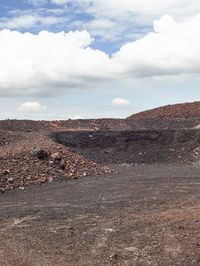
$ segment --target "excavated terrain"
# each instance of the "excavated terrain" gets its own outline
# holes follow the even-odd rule
[[[199,235],[200,225],[200,165],[200,119],[193,109],[198,106],[194,103],[191,107],[191,115],[179,115],[180,105],[173,108],[165,109],[166,118],[162,118],[161,109],[156,111],[158,116],[153,118],[152,112],[143,114],[141,118],[125,119],[112,119],[65,121],[26,121],[12,120],[0,121],[0,190],[5,193],[0,193],[0,265],[5,266],[56,266],[96,266],[108,265],[137,266],[200,265],[200,239]]]
[[[101,131],[89,131],[79,132],[75,131],[67,132],[63,132],[63,131],[55,133],[55,139],[60,143],[72,148],[77,152],[85,157],[98,163],[111,164],[132,163],[134,164],[143,163],[147,164],[152,163],[192,163],[197,162],[200,158],[200,130],[195,129],[167,130],[157,130],[147,130]]]

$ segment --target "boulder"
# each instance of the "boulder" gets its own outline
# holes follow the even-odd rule
[[[30,151],[31,155],[39,159],[44,159],[48,157],[48,153],[44,150],[38,147]]]

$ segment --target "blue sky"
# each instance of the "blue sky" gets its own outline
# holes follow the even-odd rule
[[[123,1],[115,0],[102,1],[98,0],[24,0],[20,1],[8,0],[1,0],[0,5],[0,103],[1,118],[56,119],[114,117],[126,117],[136,112],[162,105],[188,101],[200,100],[199,80],[200,52],[200,40],[199,36],[200,28],[200,3],[196,0],[177,0],[164,3],[157,0],[148,1],[144,0],[127,0]]]

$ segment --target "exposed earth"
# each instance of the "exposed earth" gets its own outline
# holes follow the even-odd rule
[[[31,265],[35,266],[58,265],[142,265],[200,265],[200,240],[199,236],[200,224],[199,210],[200,206],[200,102],[171,105],[136,114],[126,119],[112,119],[52,121],[36,121],[8,120],[0,121],[0,192],[0,219],[1,223],[0,238],[0,265]]]
[[[68,266],[86,265],[90,266],[115,265],[134,265],[143,266],[150,265],[154,266],[185,265],[200,265],[200,238],[199,234],[200,228],[200,168],[196,166],[187,166],[171,164],[164,165],[112,166],[118,173],[101,176],[84,177],[80,179],[36,185],[20,190],[9,191],[1,195],[0,206],[0,243],[0,265],[7,266],[26,265],[33,266],[47,266],[51,265]]]
[[[180,119],[195,118],[200,116],[200,102],[198,101],[194,102],[192,102],[180,104],[168,105],[156,108],[135,114],[129,117],[131,119],[135,119],[154,118],[176,118]]]

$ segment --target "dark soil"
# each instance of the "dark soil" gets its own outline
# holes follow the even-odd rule
[[[144,266],[148,265],[159,266],[179,265],[184,266],[193,265],[200,266],[200,239],[199,235],[200,225],[200,196],[199,192],[200,186],[199,168],[194,166],[169,165],[157,165],[114,167],[117,173],[98,177],[94,176],[66,182],[54,182],[47,184],[37,185],[21,190],[10,191],[4,194],[0,194],[0,265],[5,266],[58,266],[79,266],[125,265]]]
[[[146,130],[112,131],[90,131],[78,132],[74,131],[60,132],[55,133],[55,139],[60,143],[72,148],[85,157],[98,163],[110,164],[123,163],[131,163],[135,164],[142,163],[148,164],[149,163],[191,163],[198,162],[200,158],[200,131],[192,129],[185,129],[183,130]]]

